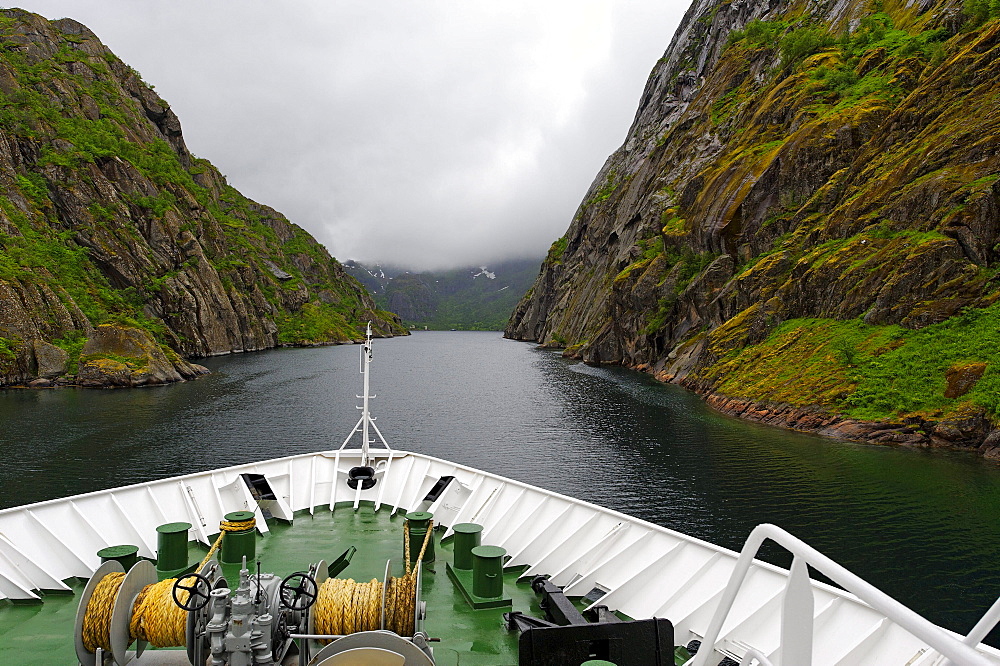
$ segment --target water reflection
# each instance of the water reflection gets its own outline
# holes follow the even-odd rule
[[[1000,572],[990,563],[1000,542],[1000,525],[996,520],[1000,490],[1000,475],[995,465],[958,453],[918,451],[843,443],[749,424],[714,414],[689,394],[623,370],[571,367],[564,385],[572,387],[559,394],[566,417],[586,430],[603,433],[608,450],[614,451],[624,471],[605,486],[606,493],[592,492],[593,499],[657,523],[737,549],[755,524],[771,522],[784,527],[936,621],[965,631],[969,629],[1000,591]],[[776,549],[764,550],[765,558],[787,566],[789,558]],[[638,506],[623,506],[634,497]],[[631,470],[641,470],[637,481]]]

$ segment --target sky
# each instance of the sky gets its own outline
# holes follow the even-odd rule
[[[180,119],[189,150],[213,163],[242,194],[276,209],[314,235],[337,259],[379,262],[423,270],[487,264],[507,259],[543,257],[552,241],[564,234],[585,192],[606,159],[624,141],[650,70],[666,49],[689,1],[683,0],[505,0],[499,3],[468,0],[295,1],[225,0],[24,0],[22,7],[51,19],[69,16],[88,26],[166,100]]]

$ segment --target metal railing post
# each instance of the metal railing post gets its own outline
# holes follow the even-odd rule
[[[756,661],[758,666],[775,666],[767,657],[757,650],[753,648],[749,649],[740,662],[740,666],[753,666],[753,662]]]
[[[782,604],[781,633],[781,653],[780,664],[792,666],[812,666],[814,603],[813,591],[809,578],[807,565],[804,559],[796,555],[793,560]]]
[[[994,662],[974,649],[974,645],[959,640],[837,563],[784,530],[772,524],[761,524],[756,527],[747,538],[726,588],[703,639],[701,647],[689,666],[706,666],[709,662],[724,623],[730,612],[756,554],[765,540],[771,539],[793,554],[803,568],[807,564],[814,567],[846,590],[902,628],[947,658],[963,666],[995,666]],[[965,640],[979,643],[974,636],[980,633],[1000,616],[1000,601],[998,601]],[[785,641],[792,631],[793,617],[783,618],[782,635],[782,663],[792,663],[784,657]],[[790,579],[787,586],[801,584]],[[801,592],[792,593],[793,599],[798,599]],[[810,655],[811,659],[811,623],[810,619]],[[800,644],[792,649],[804,649]],[[809,662],[795,661],[795,665]],[[797,652],[795,659],[802,659]]]

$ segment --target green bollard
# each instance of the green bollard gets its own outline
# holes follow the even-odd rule
[[[138,560],[138,547],[133,545],[118,545],[107,547],[102,549],[97,552],[98,557],[100,557],[102,563],[112,560],[118,561],[127,573]]]
[[[176,571],[186,569],[188,565],[188,532],[192,525],[186,522],[177,522],[160,525],[156,528],[157,534],[157,555],[156,568],[160,571]]]
[[[612,662],[604,660],[595,659],[586,661],[580,664],[580,666],[617,666]]]
[[[415,563],[428,531],[428,526],[434,514],[426,512],[412,512],[405,515],[409,535],[410,559],[411,564]],[[427,545],[422,561],[426,563],[435,562],[434,542],[432,536]]]
[[[220,550],[220,561],[225,564],[241,564],[244,555],[249,563],[255,560],[256,544],[256,527],[250,529],[236,532],[230,531],[225,532]],[[247,511],[237,511],[225,515],[225,520],[231,522],[241,522],[248,521],[254,518],[254,513]]]
[[[474,547],[471,551],[473,559],[473,593],[476,597],[487,598],[497,598],[502,596],[503,590],[503,558],[506,554],[506,550],[502,547],[485,545]]]
[[[484,526],[473,523],[460,523],[453,526],[454,534],[454,569],[471,570],[473,567],[472,549],[481,545],[481,536]]]

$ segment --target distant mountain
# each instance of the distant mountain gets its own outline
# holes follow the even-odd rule
[[[376,264],[367,265],[352,261],[344,262],[344,269],[374,295],[377,306],[398,314],[407,326],[440,330],[452,329],[465,330],[503,330],[515,306],[532,284],[537,275],[541,259],[509,261],[488,266],[479,266],[443,271],[418,272]]]

